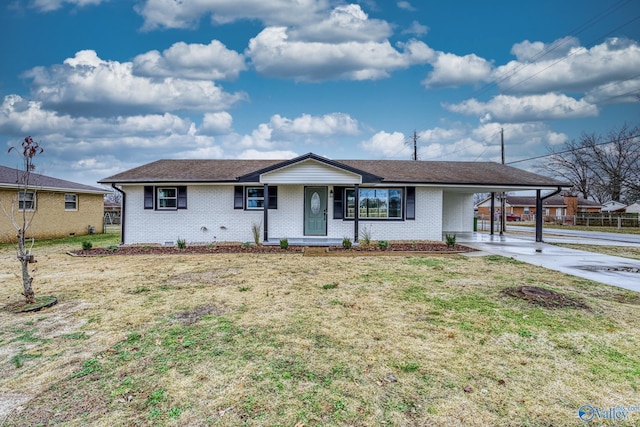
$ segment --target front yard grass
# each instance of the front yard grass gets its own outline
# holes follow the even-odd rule
[[[42,312],[19,314],[0,311],[0,373],[0,421],[9,425],[161,425],[270,426],[433,425],[498,426],[579,425],[578,408],[586,403],[596,407],[637,406],[640,384],[640,295],[632,292],[591,282],[498,256],[469,258],[458,255],[414,257],[303,257],[299,254],[131,256],[77,258],[64,255],[65,247],[52,245],[40,247],[34,282],[36,293],[57,295],[59,304]],[[546,308],[506,295],[503,290],[522,285],[551,289],[583,303],[587,308]],[[0,298],[8,304],[19,298],[18,266],[10,249],[0,249]],[[629,413],[626,423],[639,423],[640,414]]]

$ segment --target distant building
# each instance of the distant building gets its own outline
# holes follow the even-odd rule
[[[85,235],[91,232],[101,233],[103,229],[104,205],[104,195],[110,191],[99,188],[32,173],[28,187],[26,191],[20,181],[22,171],[0,165],[0,242],[5,242],[15,241],[17,232],[13,222],[21,224],[23,211],[32,217],[30,225],[26,232],[26,237],[43,238],[51,238],[66,237],[70,235]]]
[[[559,195],[555,195],[543,200],[543,215],[548,216],[561,217],[582,212],[601,212],[602,207],[599,203],[575,196]],[[536,205],[536,196],[518,196],[506,195],[505,207],[507,220],[533,220],[535,215]],[[476,205],[477,211],[479,217],[486,217],[490,215],[491,198],[487,198]],[[497,195],[494,202],[496,211],[500,210],[500,202]]]

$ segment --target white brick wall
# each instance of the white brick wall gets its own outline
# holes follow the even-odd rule
[[[446,233],[469,232],[473,232],[473,194],[468,194],[452,192],[445,192],[443,199],[443,219],[442,232]]]
[[[238,242],[253,241],[252,223],[263,223],[263,211],[234,210],[234,186],[190,185],[187,192],[187,209],[172,211],[144,210],[143,205],[143,186],[125,186],[126,197],[125,244],[176,242],[179,237],[192,244],[231,241]],[[370,228],[372,240],[423,240],[442,241],[443,220],[447,226],[444,231],[472,230],[473,206],[473,196],[447,193],[447,199],[452,196],[443,206],[443,190],[424,187],[416,187],[416,219],[404,221],[359,221],[359,229]],[[278,185],[278,209],[269,210],[269,239],[303,237],[304,227],[304,185]],[[333,199],[329,198],[327,217],[327,237],[341,239],[346,236],[354,238],[354,221],[333,220]],[[464,209],[469,212],[457,212]]]

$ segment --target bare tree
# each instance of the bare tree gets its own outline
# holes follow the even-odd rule
[[[592,197],[593,172],[590,167],[590,161],[588,155],[579,141],[572,140],[564,144],[562,150],[554,152],[543,162],[537,164],[538,169],[559,178],[567,181],[573,184],[573,190],[581,194],[584,199]]]
[[[562,178],[572,183],[575,189],[581,193],[584,198],[591,198],[603,203],[611,200],[620,201],[626,200],[640,194],[640,126],[630,127],[625,123],[620,128],[610,130],[606,137],[594,134],[583,133],[579,141],[572,141],[565,144],[563,149],[552,153],[546,162],[538,164],[539,168],[557,177]]]
[[[20,172],[17,178],[17,183],[21,186],[16,202],[12,203],[11,218],[13,225],[17,231],[17,257],[21,264],[22,274],[23,293],[27,304],[31,304],[35,303],[35,295],[32,285],[33,278],[29,275],[29,263],[34,261],[31,251],[33,244],[33,238],[27,238],[27,232],[31,224],[35,210],[36,199],[35,198],[36,190],[31,181],[31,176],[32,172],[35,168],[33,161],[34,157],[44,151],[29,135],[22,143],[22,152],[20,153],[18,148],[10,147],[9,152],[14,151],[18,153],[23,161],[23,168]],[[15,215],[16,203],[18,210],[18,216]],[[29,239],[31,243],[29,249],[27,246]]]

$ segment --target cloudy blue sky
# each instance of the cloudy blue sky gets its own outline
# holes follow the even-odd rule
[[[37,161],[39,173],[92,185],[102,178],[160,158],[288,158],[310,152],[336,159],[411,159],[411,135],[417,133],[420,160],[500,161],[500,128],[504,129],[506,162],[537,156],[583,133],[604,133],[625,123],[640,124],[640,1],[561,0],[419,1],[364,0],[351,2],[327,0],[5,0],[0,7],[0,144],[10,147],[30,134],[47,150]],[[19,159],[2,149],[0,164],[19,167]],[[519,167],[530,168],[532,163],[518,163]]]

